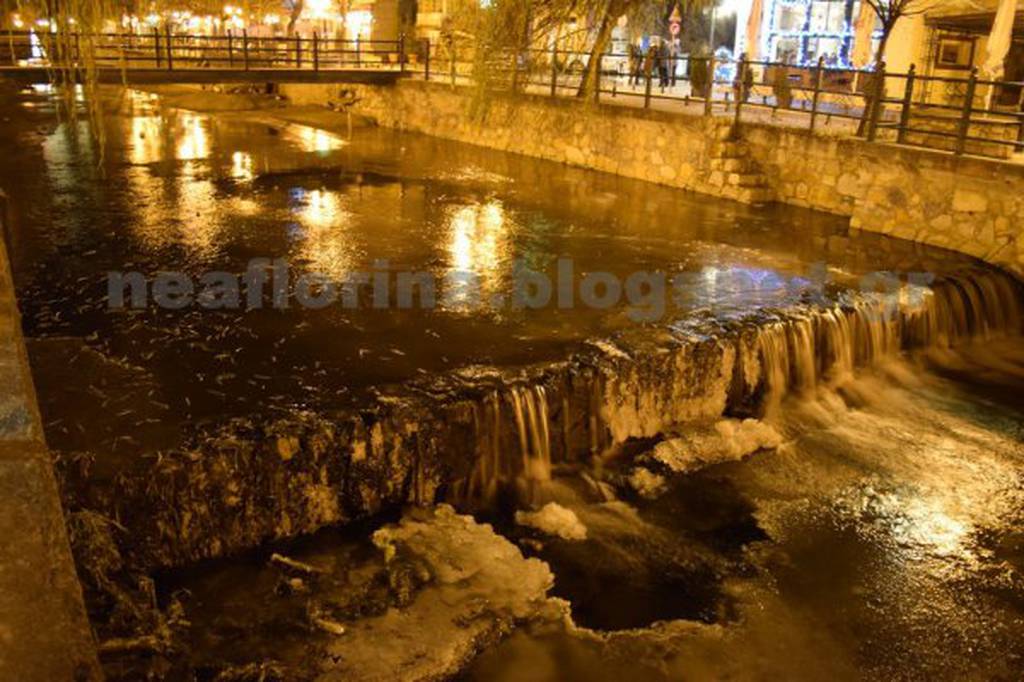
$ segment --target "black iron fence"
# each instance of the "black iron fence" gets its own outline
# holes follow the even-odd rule
[[[886,71],[884,64],[871,71],[829,66],[822,60],[810,67],[767,61],[721,60],[711,57],[659,56],[606,53],[592,59],[589,53],[553,48],[545,50],[527,49],[478,59],[471,46],[420,42],[407,46],[408,69],[423,78],[458,85],[485,82],[494,88],[557,97],[591,98],[595,101],[662,110],[734,116],[735,120],[774,120],[811,129],[842,126],[868,139],[1002,158],[1024,150],[1024,82],[982,80],[975,71],[963,78],[919,74],[913,65],[906,73]]]
[[[842,127],[871,141],[879,140],[1000,158],[1024,151],[1024,82],[988,81],[972,71],[966,78],[919,74],[913,65],[906,73],[888,72],[883,64],[873,71],[831,67],[821,60],[814,66],[795,66],[771,61],[723,60],[701,57],[607,53],[597,56],[558,47],[478,54],[473,46],[462,41],[354,40],[324,37],[250,35],[246,30],[215,36],[186,35],[166,29],[142,33],[69,34],[0,32],[0,63],[12,66],[82,67],[182,69],[388,69],[432,81],[444,81],[455,85],[482,84],[495,89],[557,97],[590,98],[597,102],[719,116],[728,115],[739,121],[773,120],[806,128]]]

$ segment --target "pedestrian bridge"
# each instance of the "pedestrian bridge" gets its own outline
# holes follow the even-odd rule
[[[42,84],[62,79],[81,81],[94,75],[99,83],[116,84],[316,83],[346,83],[391,84],[407,73],[408,64],[419,59],[415,51],[409,51],[404,37],[394,41],[322,39],[315,34],[311,37],[250,36],[246,30],[213,36],[179,34],[168,31],[146,33],[107,33],[99,34],[20,31],[0,33],[0,77],[24,84]]]

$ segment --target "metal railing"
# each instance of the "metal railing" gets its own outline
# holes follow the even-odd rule
[[[771,61],[719,60],[713,57],[600,55],[592,66],[590,53],[558,48],[495,52],[479,60],[472,45],[455,42],[356,40],[311,36],[250,36],[246,30],[215,36],[186,35],[165,29],[144,33],[67,34],[0,32],[0,64],[62,68],[97,67],[177,70],[194,69],[249,69],[317,70],[370,68],[394,70],[430,81],[445,81],[454,86],[480,83],[482,78],[495,89],[554,97],[578,98],[582,94],[596,101],[659,110],[734,116],[735,122],[783,119],[787,124],[815,128],[845,126],[867,139],[1003,158],[1024,150],[1024,83],[984,80],[975,72],[964,78],[922,75],[912,65],[907,73],[887,72],[883,63],[875,71],[830,67],[821,60],[814,66],[795,66]],[[580,87],[586,77],[589,87]]]
[[[593,69],[588,69],[590,53],[554,48],[545,50],[531,49],[492,55],[486,61],[482,77],[470,46],[410,42],[407,60],[410,73],[427,80],[463,85],[486,79],[493,88],[531,94],[570,98],[588,97],[598,102],[661,110],[731,116],[737,121],[777,120],[811,129],[842,126],[867,139],[1001,158],[1024,150],[1024,83],[980,79],[976,71],[963,78],[922,75],[912,65],[907,73],[888,72],[883,64],[873,71],[828,66],[822,59],[814,66],[796,66],[772,61],[720,60],[713,57],[680,57],[636,58],[626,54],[608,53],[599,56]],[[589,75],[589,88],[581,88],[582,81]]]
[[[58,38],[52,33],[0,32],[0,64],[11,66],[44,66],[58,68],[74,68],[88,65],[110,68],[203,69],[306,69],[315,71],[325,69],[373,68],[402,69],[405,47],[403,38],[394,41],[323,38],[314,33],[311,37],[249,35],[247,30],[212,36],[191,35],[156,29],[147,33],[66,34]]]

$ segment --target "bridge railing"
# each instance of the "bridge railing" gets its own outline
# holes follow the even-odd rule
[[[812,65],[672,55],[635,55],[611,52],[600,55],[592,66],[590,53],[554,47],[492,53],[484,60],[477,59],[472,43],[445,41],[433,43],[423,42],[407,44],[408,70],[427,80],[466,85],[485,79],[491,88],[536,95],[571,98],[590,97],[595,101],[656,110],[733,116],[736,121],[772,121],[811,129],[828,128],[876,140],[1004,159],[1024,151],[1024,82],[985,80],[974,70],[959,78],[921,74],[914,65],[906,72],[890,72],[882,64],[876,69],[854,69],[828,65],[821,59]],[[589,87],[580,87],[589,78]]]
[[[176,33],[168,30],[143,33],[104,33],[100,34],[70,33],[59,36],[46,32],[9,31],[0,33],[0,64],[11,66],[28,66],[37,65],[59,68],[74,68],[86,65],[113,68],[199,69],[276,69],[403,68],[400,56],[405,53],[404,40],[347,40],[330,37],[322,38],[314,33],[311,37],[250,35],[245,29],[214,36],[205,36]]]

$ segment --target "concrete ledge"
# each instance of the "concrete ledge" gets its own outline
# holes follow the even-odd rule
[[[2,443],[0,447],[0,680],[52,682],[102,679],[90,628],[82,601],[81,590],[71,557],[56,484],[45,448],[40,443]]]
[[[49,455],[45,445],[18,314],[5,240],[0,240],[0,680],[53,682],[103,679],[67,537],[65,521]],[[0,221],[4,221],[4,195],[0,192]]]

